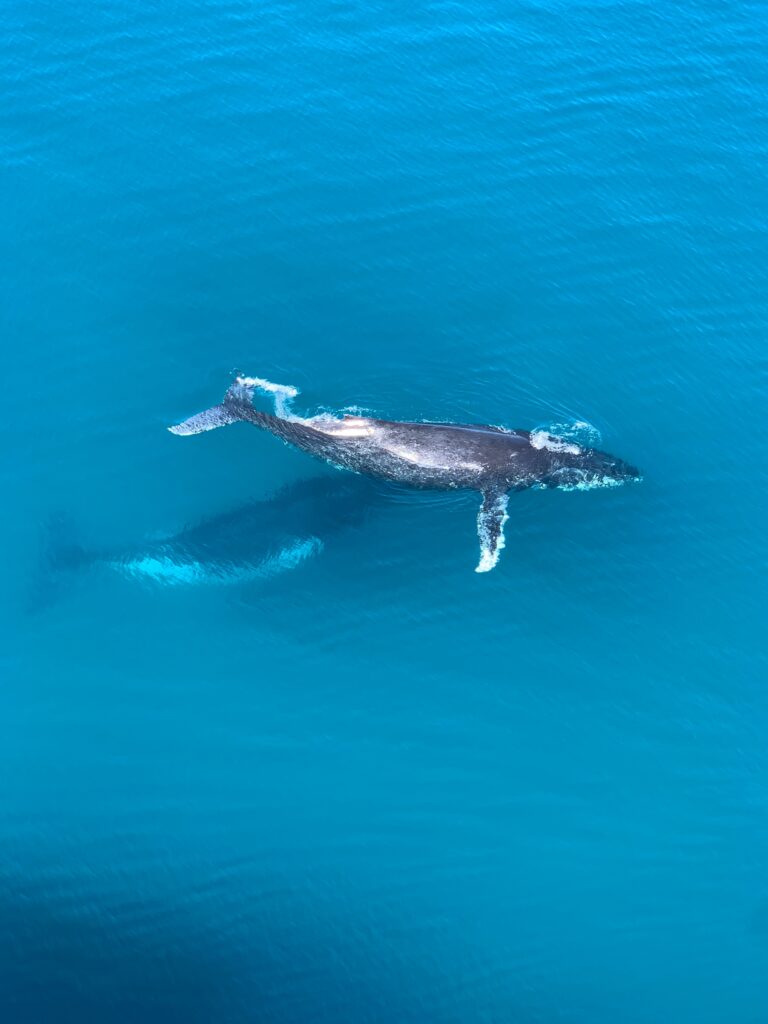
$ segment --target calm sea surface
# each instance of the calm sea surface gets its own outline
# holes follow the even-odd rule
[[[0,231],[3,404],[0,648],[0,1018],[4,1024],[341,1024],[618,1024],[757,1024],[768,1019],[768,705],[766,659],[768,308],[768,16],[759,3],[223,2],[8,2],[0,35],[2,219]],[[301,411],[353,409],[390,417],[541,427],[589,440],[643,468],[642,484],[591,493],[527,492],[510,500],[506,550],[494,572],[477,576],[476,498],[367,489],[269,437],[243,425],[187,440],[164,427],[219,400],[234,370],[298,386]]]

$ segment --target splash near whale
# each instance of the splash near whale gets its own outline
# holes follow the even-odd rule
[[[292,403],[299,390],[259,378],[239,376],[227,391],[222,402],[168,429],[176,435],[192,435],[244,420],[273,434],[283,441],[343,469],[417,488],[442,490],[469,489],[479,491],[482,497],[477,523],[481,553],[476,572],[487,572],[496,566],[503,546],[509,493],[535,487],[580,490],[614,486],[641,479],[639,469],[609,454],[539,430],[508,429],[492,425],[393,421],[354,415],[333,416],[326,414],[305,418],[293,414]],[[274,413],[258,411],[252,403],[256,391],[273,395]]]

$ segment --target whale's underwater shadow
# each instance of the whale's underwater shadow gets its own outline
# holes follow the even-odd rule
[[[79,906],[45,892],[36,878],[0,878],[0,1019],[9,1024],[247,1024],[254,1022],[289,1024],[307,1021],[419,1024],[424,1018],[424,1005],[430,1006],[429,1020],[439,1024],[457,1019],[444,988],[451,985],[440,965],[407,961],[371,927],[369,916],[304,896],[289,901],[287,919],[279,920],[256,899],[237,913],[227,907],[218,915],[205,905],[198,907],[183,886],[170,895],[139,898],[135,893],[112,900],[84,885]],[[556,1019],[548,1005],[538,1005],[512,985],[508,1019],[525,1024]],[[380,920],[386,932],[397,922],[387,914]]]
[[[292,482],[265,499],[247,502],[228,511],[205,518],[163,538],[112,547],[87,546],[66,516],[52,516],[46,524],[39,567],[26,602],[27,613],[40,612],[56,602],[75,579],[95,571],[106,571],[151,587],[227,586],[234,587],[256,584],[285,574],[316,558],[342,535],[361,528],[388,503],[387,486],[366,477],[334,473]]]

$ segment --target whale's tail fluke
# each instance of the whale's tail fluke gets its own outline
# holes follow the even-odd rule
[[[200,433],[243,420],[255,422],[259,425],[267,425],[258,422],[251,404],[254,392],[258,390],[274,395],[276,415],[281,418],[290,418],[290,404],[298,394],[298,390],[292,386],[275,384],[265,379],[239,376],[227,391],[221,404],[212,407],[168,428],[170,432],[179,435],[191,435]]]
[[[224,402],[191,417],[178,424],[167,427],[170,432],[177,435],[191,435],[200,433],[233,423],[243,419],[242,415],[230,407]]]
[[[324,433],[313,425],[312,420],[303,419],[293,414],[290,409],[291,400],[298,394],[297,389],[286,385],[278,385],[259,378],[238,377],[227,391],[221,403],[168,428],[173,433],[179,435],[193,435],[240,421],[245,421],[321,458],[338,460],[340,441],[338,437]],[[254,408],[252,402],[255,391],[268,392],[274,396],[275,413],[263,412]]]
[[[98,553],[87,548],[81,543],[79,532],[70,516],[60,513],[52,514],[42,523],[39,560],[37,566],[31,573],[23,606],[27,614],[36,614],[44,611],[56,604],[62,594],[69,586],[77,571],[89,567],[98,560]]]

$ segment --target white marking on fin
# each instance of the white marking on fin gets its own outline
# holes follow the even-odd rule
[[[479,573],[489,571],[494,568],[505,545],[503,529],[508,517],[506,512],[508,501],[508,494],[502,492],[486,491],[483,496],[483,501],[478,516],[477,524],[481,550],[481,557],[475,571]]]

